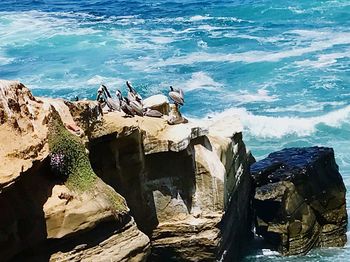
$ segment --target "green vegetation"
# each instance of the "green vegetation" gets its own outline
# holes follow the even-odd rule
[[[123,198],[117,193],[112,189],[108,187],[107,186],[103,193],[106,195],[113,207],[114,211],[117,211],[122,212],[128,210],[128,209]],[[115,216],[118,216],[116,215],[118,214],[114,213]]]
[[[52,119],[49,126],[49,135],[48,137],[49,147],[51,154],[58,154],[63,155],[63,165],[60,169],[61,176],[67,178],[65,184],[69,189],[77,191],[85,191],[89,189],[94,183],[94,182],[97,177],[93,171],[91,167],[89,159],[84,146],[80,138],[70,133],[64,126],[62,122],[58,116]]]
[[[65,184],[70,190],[78,192],[83,192],[90,190],[93,194],[97,193],[96,190],[102,191],[97,194],[103,194],[111,204],[111,210],[117,218],[119,213],[128,210],[124,200],[119,194],[109,187],[105,185],[104,187],[97,187],[98,178],[92,168],[82,140],[78,137],[67,130],[61,120],[57,112],[53,108],[53,116],[49,124],[49,131],[48,140],[51,157],[51,166],[53,169],[53,164],[57,174],[62,178],[66,179]]]

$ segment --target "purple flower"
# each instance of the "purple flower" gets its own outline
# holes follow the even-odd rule
[[[61,175],[59,176],[66,175],[65,168],[65,157],[63,153],[51,153],[50,156],[50,164],[52,171],[57,175]]]

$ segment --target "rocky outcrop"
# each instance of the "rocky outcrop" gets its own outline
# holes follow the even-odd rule
[[[251,178],[249,172],[251,157],[242,140],[242,127],[236,118],[225,120],[169,125],[166,116],[162,118],[138,117],[128,118],[118,112],[108,112],[101,117],[96,103],[91,101],[68,102],[63,100],[33,97],[28,89],[18,82],[0,81],[0,137],[4,142],[0,150],[0,203],[2,214],[0,218],[0,260],[105,261],[169,261],[173,260],[192,261],[234,261],[239,258],[250,229]],[[52,159],[65,163],[72,158],[76,159],[65,170],[70,170],[68,177],[60,176]],[[149,107],[169,112],[169,105],[166,101],[156,104],[150,99]],[[70,152],[76,152],[65,159],[60,156]],[[158,97],[155,101],[161,101],[165,97]]]
[[[249,173],[250,157],[242,140],[242,127],[237,119],[213,122],[170,125],[164,119],[140,118],[141,117],[125,118],[118,111],[106,115],[102,124],[92,132],[90,139],[90,159],[95,172],[107,183],[124,196],[140,229],[150,236],[152,249],[150,261],[170,261],[174,260],[191,261],[212,261],[218,259],[225,261],[234,261],[238,259],[245,241],[249,237],[250,223],[249,213],[251,186]]]
[[[32,167],[34,163],[43,159],[48,155],[48,148],[45,142],[46,134],[46,130],[41,128],[45,124],[47,113],[42,111],[42,102],[32,96],[29,90],[21,83],[14,81],[10,81],[0,80],[0,128],[1,126],[0,139],[1,143],[0,150],[1,169],[0,170],[0,192],[6,187],[14,183],[21,173],[25,172]]]
[[[64,181],[53,174],[49,164],[49,147],[48,142],[49,124],[58,112],[60,122],[68,127],[73,127],[75,123],[69,109],[63,100],[40,99],[34,98],[26,87],[18,82],[12,81],[0,81],[0,110],[1,114],[0,131],[1,144],[0,151],[0,205],[1,209],[0,224],[0,261],[6,261],[12,258],[19,260],[42,260],[79,261],[83,260],[104,261],[125,261],[129,260],[142,261],[148,256],[150,249],[149,238],[138,229],[134,221],[130,215],[124,199],[100,179],[96,178],[88,191],[80,191],[66,185]]]
[[[317,147],[309,148],[289,148],[271,154],[266,158],[252,165],[251,172],[255,185],[254,205],[256,216],[256,233],[262,236],[284,255],[304,254],[314,247],[342,247],[346,242],[347,216],[345,198],[346,189],[334,158],[334,153],[331,148]]]

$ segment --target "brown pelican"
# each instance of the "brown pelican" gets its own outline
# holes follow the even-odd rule
[[[125,116],[129,116],[133,117],[135,114],[134,110],[133,109],[130,105],[130,102],[128,98],[126,97],[122,97],[120,101],[121,103],[121,110],[127,115]]]
[[[129,101],[129,104],[135,113],[136,114],[140,116],[143,116],[143,107],[141,103],[140,103],[136,100],[131,100],[133,101]]]
[[[169,97],[173,100],[176,105],[180,105],[183,106],[184,102],[184,94],[182,90],[183,89],[174,89],[171,85],[170,88]]]
[[[101,85],[102,90],[103,89],[106,99],[106,103],[110,110],[113,111],[115,110],[120,111],[120,101],[117,101],[113,99],[109,91],[105,85]]]
[[[129,81],[126,81],[126,84],[129,90],[128,94],[128,98],[130,101],[134,101],[135,100],[140,103],[142,104],[142,98],[137,92],[134,88]]]
[[[97,91],[97,95],[96,99],[99,103],[103,104],[101,103],[105,103],[104,91],[102,87],[103,86],[100,86]]]

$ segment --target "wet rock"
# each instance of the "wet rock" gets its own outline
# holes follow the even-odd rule
[[[272,153],[266,158],[256,163],[251,166],[251,174],[255,184],[254,206],[256,215],[256,232],[269,242],[280,252],[284,255],[304,254],[314,247],[340,247],[345,245],[346,241],[347,216],[345,198],[346,189],[334,158],[333,149],[322,147],[310,147],[308,148],[291,148]]]

